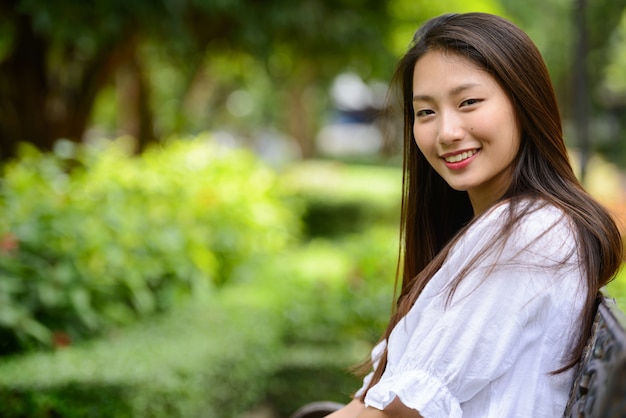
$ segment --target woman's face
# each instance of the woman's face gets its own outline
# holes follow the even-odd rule
[[[413,128],[416,144],[436,172],[455,190],[467,191],[476,215],[484,211],[503,195],[511,180],[514,160],[519,148],[520,135],[513,106],[507,95],[494,78],[460,55],[430,50],[416,62],[413,77],[413,105],[415,118]]]

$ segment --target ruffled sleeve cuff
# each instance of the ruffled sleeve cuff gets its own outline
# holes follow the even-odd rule
[[[354,395],[355,398],[360,398],[364,393],[366,389],[369,385],[373,377],[374,373],[375,372],[370,373],[364,377],[362,386],[361,387]]]
[[[386,341],[384,340],[379,342],[376,346],[374,346],[371,352],[371,358],[373,365],[374,370],[377,368],[378,364],[386,346]],[[355,393],[354,397],[357,398],[362,396],[366,389],[369,385],[374,375],[374,371],[373,371],[364,377],[362,387]]]
[[[462,412],[459,402],[453,394],[437,379],[421,371],[417,370],[389,376],[383,375],[382,379],[368,391],[365,400],[366,405],[383,411],[397,396],[405,406],[418,411],[425,418],[461,418]]]

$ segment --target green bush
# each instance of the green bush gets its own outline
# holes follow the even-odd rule
[[[263,399],[270,376],[274,373],[280,356],[280,319],[273,310],[235,297],[213,298],[188,304],[162,316],[148,319],[99,340],[46,353],[35,353],[20,357],[6,358],[0,361],[0,403],[3,417],[173,417],[237,417]]]
[[[287,338],[299,344],[308,343],[334,345],[341,341],[365,341],[372,343],[376,341],[385,327],[391,311],[396,257],[396,231],[388,228],[372,228],[359,235],[348,236],[334,242],[321,239],[314,240],[295,251],[283,263],[284,267],[293,269],[292,275],[299,278],[299,283],[295,284],[291,290],[290,299],[295,301],[287,319],[288,333]]]
[[[210,301],[187,310],[176,310],[160,319],[141,323],[137,326],[107,335],[103,338],[51,353],[36,353],[0,362],[0,404],[9,405],[15,416],[205,416],[230,417],[261,402],[270,403],[281,416],[287,416],[303,403],[322,398],[345,402],[360,382],[347,368],[364,359],[384,328],[390,311],[397,249],[397,231],[395,226],[380,225],[332,239],[319,238],[286,247],[267,257],[251,257],[231,270],[231,278],[221,288],[210,295]]]
[[[204,293],[237,277],[236,270],[248,268],[259,260],[276,254],[288,244],[298,229],[296,215],[285,203],[274,173],[249,152],[221,147],[204,137],[172,140],[137,157],[129,156],[125,140],[107,141],[81,148],[68,142],[60,142],[56,154],[43,154],[25,146],[20,158],[6,166],[0,190],[0,308],[0,352],[8,352],[37,345],[63,344],[101,331],[110,325],[127,324],[143,316],[168,309],[191,295]]]
[[[393,231],[374,229],[358,237],[348,237],[338,245],[322,240],[291,249],[259,266],[254,281],[226,286],[211,295],[207,301],[198,301],[186,307],[108,334],[97,340],[47,353],[36,353],[0,360],[0,402],[4,416],[117,417],[203,416],[234,417],[262,402],[269,402],[281,416],[286,416],[303,403],[321,398],[345,402],[360,381],[347,370],[349,366],[363,359],[388,316],[393,268]],[[360,329],[359,323],[369,325]]]
[[[111,334],[95,341],[49,353],[36,353],[0,361],[0,404],[9,406],[4,416],[116,416],[120,417],[201,416],[233,417],[261,402],[269,402],[281,416],[286,416],[305,402],[321,398],[345,402],[360,381],[348,371],[348,367],[363,359],[380,332],[389,313],[395,254],[395,230],[374,228],[358,236],[349,236],[338,242],[320,239],[289,249],[276,258],[268,259],[246,277],[213,293],[208,302],[200,302],[166,315]]]

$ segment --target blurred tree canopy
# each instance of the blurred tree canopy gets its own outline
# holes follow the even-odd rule
[[[626,19],[626,0],[549,0],[528,0],[524,2],[513,0],[500,0],[506,14],[528,33],[540,49],[550,70],[560,103],[566,126],[566,137],[572,146],[585,147],[576,140],[576,118],[581,117],[575,113],[577,99],[576,90],[580,88],[574,78],[575,66],[585,65],[588,115],[590,126],[590,147],[609,157],[614,162],[626,167],[626,90],[623,82],[626,71],[623,57],[626,50],[624,23]],[[579,64],[575,60],[575,50],[580,47],[580,34],[585,31],[584,62]],[[576,7],[583,7],[585,29],[578,26],[575,20]]]
[[[436,14],[479,10],[507,16],[526,30],[537,43],[548,63],[566,119],[571,118],[573,54],[578,30],[573,23],[574,0],[471,0],[450,0],[431,2],[420,0],[271,0],[98,0],[83,2],[76,0],[3,0],[0,4],[0,160],[14,156],[16,142],[28,142],[48,151],[59,137],[79,142],[94,126],[104,130],[104,136],[128,134],[136,138],[139,152],[149,143],[165,136],[232,127],[250,136],[267,129],[295,140],[303,156],[314,155],[314,138],[331,106],[326,91],[335,76],[349,70],[368,80],[388,80],[397,59],[420,23]],[[626,147],[617,138],[624,136],[625,102],[620,80],[623,72],[624,29],[619,27],[626,0],[596,0],[587,4],[590,109],[595,116],[592,131],[594,147],[614,156]]]
[[[28,141],[43,149],[50,149],[57,138],[80,139],[85,131],[98,93],[119,74],[126,86],[122,102],[127,114],[134,113],[135,121],[129,132],[137,137],[141,146],[154,139],[150,91],[141,47],[149,42],[184,71],[182,85],[190,86],[205,57],[222,53],[248,55],[269,67],[271,76],[294,86],[304,87],[313,79],[328,78],[352,61],[367,58],[367,65],[373,69],[385,59],[384,35],[388,21],[385,17],[385,4],[376,0],[304,0],[296,5],[289,0],[261,1],[247,0],[103,0],[88,2],[69,0],[6,0],[0,7],[0,142],[3,158],[13,156],[15,141]],[[295,91],[295,100],[302,100]]]

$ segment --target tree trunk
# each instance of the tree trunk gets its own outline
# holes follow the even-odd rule
[[[320,103],[315,94],[312,94],[311,88],[316,85],[318,76],[315,70],[315,65],[307,60],[303,60],[301,64],[296,67],[290,77],[288,84],[288,99],[284,109],[284,114],[287,119],[285,125],[290,136],[295,139],[299,146],[302,158],[314,158],[317,154],[315,139],[319,127],[317,123]]]
[[[149,88],[141,62],[137,55],[136,46],[133,53],[129,55],[129,59],[127,63],[121,66],[118,70],[116,80],[118,100],[118,118],[120,130],[124,133],[129,135],[135,138],[137,147],[136,151],[141,152],[151,143],[155,141],[154,124],[153,116],[149,101]]]
[[[293,85],[289,93],[289,103],[287,109],[288,124],[289,134],[295,139],[299,146],[302,157],[306,159],[314,157],[316,153],[315,144],[315,138],[311,128],[311,121],[310,119],[311,109],[306,106],[314,106],[314,103],[306,103],[305,97],[305,87],[300,85]]]
[[[21,15],[16,18],[15,27],[14,47],[8,57],[0,66],[0,159],[5,160],[14,156],[16,152],[16,143],[21,142],[30,142],[42,149],[51,149],[52,143],[47,124],[46,109],[46,99],[48,95],[48,87],[45,66],[45,60],[47,48],[46,41],[34,32],[31,20],[28,16]]]
[[[122,35],[106,44],[101,45],[90,61],[85,64],[81,77],[59,94],[58,101],[62,103],[66,110],[63,117],[50,121],[55,140],[59,138],[64,138],[76,141],[81,140],[89,123],[92,111],[97,95],[106,84],[111,81],[117,69],[123,64],[132,59],[136,42],[133,36]]]
[[[50,46],[45,38],[34,30],[31,17],[26,15],[14,13],[15,34],[12,50],[0,67],[0,160],[6,160],[15,156],[18,142],[30,142],[43,151],[50,151],[57,139],[62,138],[80,142],[86,129],[97,94],[100,90],[111,78],[114,72],[120,64],[129,60],[133,53],[134,43],[123,31],[118,38],[106,44],[101,44],[89,61],[85,62],[74,78],[58,76],[46,65]],[[69,51],[72,45],[65,45]],[[68,53],[68,61],[73,58]]]

